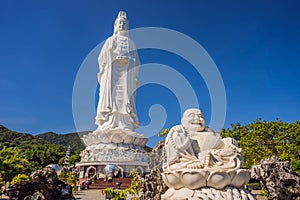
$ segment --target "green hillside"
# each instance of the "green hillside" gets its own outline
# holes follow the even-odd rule
[[[30,175],[30,173],[36,170],[44,167],[52,163],[58,163],[65,156],[66,148],[65,146],[50,143],[29,134],[19,133],[8,129],[0,124],[0,175],[5,181],[9,181],[15,176],[22,173]]]
[[[9,147],[17,147],[22,148],[25,146],[42,143],[46,143],[40,139],[33,136],[29,134],[14,132],[16,131],[12,131],[1,125],[0,126],[0,148],[1,150],[4,146]]]
[[[49,144],[54,143],[50,141],[44,140],[40,138],[27,133],[21,133],[13,131],[1,125],[0,126],[0,148],[7,147],[17,147],[24,150],[32,145],[37,145],[42,144],[40,145]],[[67,146],[65,145],[55,145],[58,146]]]
[[[72,153],[78,150],[83,150],[85,147],[83,143],[78,134],[78,133],[59,134],[57,134],[52,132],[49,132],[45,133],[37,135],[35,136],[45,141],[50,143],[57,144],[65,146],[69,146],[70,145]],[[89,132],[87,132],[82,132],[79,134],[85,134]]]

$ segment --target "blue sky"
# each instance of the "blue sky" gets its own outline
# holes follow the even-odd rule
[[[59,133],[75,132],[72,113],[72,96],[73,86],[78,69],[90,51],[112,34],[114,21],[119,10],[126,10],[131,28],[150,27],[162,27],[178,31],[192,38],[202,45],[214,61],[223,79],[227,98],[227,110],[224,128],[233,123],[239,122],[243,124],[250,123],[256,119],[274,120],[278,118],[290,123],[300,119],[300,58],[299,50],[300,42],[300,18],[298,1],[237,1],[197,1],[163,1],[157,0],[135,1],[131,0],[115,1],[110,0],[98,1],[8,1],[0,1],[0,88],[1,92],[0,105],[0,124],[16,131],[35,134],[51,131]],[[210,96],[204,81],[185,60],[171,53],[157,50],[141,50],[139,53],[142,64],[159,63],[173,67],[187,78],[197,93],[200,107],[206,119],[210,120],[211,110]],[[161,104],[167,110],[168,118],[164,126],[168,127],[179,123],[181,113],[178,109],[178,102],[174,94],[167,88],[154,84],[144,86],[138,89],[137,108],[141,124],[145,125],[150,122],[148,111],[152,104]]]

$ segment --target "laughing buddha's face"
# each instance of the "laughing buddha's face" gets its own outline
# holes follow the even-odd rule
[[[189,109],[184,112],[181,122],[184,127],[188,130],[192,131],[199,132],[203,131],[205,129],[206,125],[204,118],[200,110],[192,108],[193,109]]]

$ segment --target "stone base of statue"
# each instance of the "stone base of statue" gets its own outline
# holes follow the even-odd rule
[[[165,170],[162,174],[163,179],[165,183],[169,188],[161,197],[163,200],[182,199],[199,199],[212,200],[216,199],[221,200],[237,199],[250,200],[255,198],[248,192],[240,187],[244,186],[248,182],[250,178],[250,174],[249,170],[243,169],[233,170],[229,170],[221,171],[223,170],[200,169],[184,169],[180,170],[172,171]]]
[[[182,188],[178,190],[176,190],[173,188],[168,189],[164,195],[162,195],[161,199],[164,200],[176,200],[180,199],[197,200],[201,199],[204,200],[235,200],[253,200],[255,199],[251,193],[250,193],[246,190],[242,188],[237,188],[228,186],[228,187],[221,189],[217,189],[210,187],[205,187],[195,190],[190,189],[186,188]]]
[[[97,162],[101,161],[108,162],[106,161],[119,162],[147,162],[147,156],[145,151],[143,148],[149,139],[139,134],[130,130],[112,129],[108,130],[97,130],[86,135],[81,138],[85,144],[87,146],[85,150],[81,152],[81,162]]]
[[[80,179],[83,180],[91,178],[101,177],[105,177],[103,170],[107,165],[114,165],[118,167],[120,172],[117,177],[130,177],[129,174],[132,169],[135,168],[139,171],[140,174],[145,174],[148,170],[148,161],[147,163],[148,156],[147,152],[143,148],[149,139],[142,136],[142,135],[130,130],[114,129],[100,130],[98,129],[93,132],[91,132],[86,135],[82,136],[82,140],[86,146],[85,150],[81,151],[81,162],[76,164],[76,166],[80,172]]]
[[[115,129],[103,129],[105,130],[98,129],[93,132],[89,133],[88,135],[84,135],[81,139],[82,139],[86,146],[90,146],[99,144],[100,143],[107,144],[111,143],[120,144],[125,144],[138,146],[143,147],[147,143],[148,139],[144,137],[144,136],[133,131],[128,129],[121,129],[117,128]]]
[[[225,186],[230,186],[238,188],[243,186],[248,182],[250,178],[250,174],[249,170],[244,169],[232,170],[220,171],[222,170],[202,169],[184,169],[176,171],[165,171],[161,174],[166,185],[171,188],[172,187],[175,189],[187,188],[192,189],[197,189],[203,187],[212,187],[216,189],[221,189],[227,187]]]

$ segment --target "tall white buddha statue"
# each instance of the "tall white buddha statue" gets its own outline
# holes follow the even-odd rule
[[[148,139],[142,135],[134,131],[139,125],[136,109],[136,92],[138,85],[138,77],[140,62],[135,45],[129,37],[128,33],[129,27],[127,17],[125,11],[120,11],[115,21],[113,35],[108,38],[105,42],[98,57],[99,69],[97,76],[100,87],[99,98],[95,123],[99,126],[96,130],[87,134],[81,138],[87,147],[83,153],[82,161],[106,161],[107,151],[111,153],[115,151],[111,160],[122,160],[124,157],[123,150],[128,153],[128,161],[133,159],[132,152],[145,152],[142,147],[147,143]]]
[[[98,79],[100,86],[99,100],[97,110],[96,123],[99,127],[98,130],[113,129],[126,129],[133,130],[138,127],[139,124],[135,105],[136,91],[138,84],[138,75],[140,63],[138,55],[133,41],[129,39],[128,32],[129,27],[126,14],[124,11],[120,11],[114,25],[114,32],[112,36],[107,39],[100,53],[98,60],[100,72],[98,74]]]

